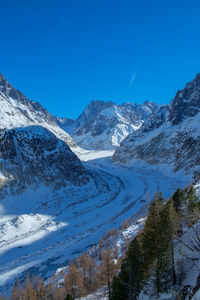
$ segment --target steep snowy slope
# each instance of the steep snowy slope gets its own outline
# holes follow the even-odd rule
[[[46,128],[52,132],[59,138],[66,142],[72,148],[76,147],[75,143],[69,135],[63,130],[58,126],[56,121],[52,115],[38,103],[29,100],[19,91],[12,87],[6,79],[0,73],[0,128],[13,128],[34,125],[38,125],[42,126]]]
[[[79,146],[88,149],[103,149],[107,150],[116,148],[127,135],[141,127],[142,124],[157,106],[156,104],[145,101],[142,105],[129,103],[118,105],[112,102],[92,101],[86,108],[80,116],[75,120],[65,118],[61,119],[57,118],[58,125],[73,136],[73,138]]]
[[[162,165],[171,166],[174,172],[183,169],[185,173],[190,173],[199,178],[200,172],[200,154],[199,150],[200,144],[200,131],[199,127],[200,121],[200,74],[197,74],[196,78],[185,86],[185,87],[182,91],[178,91],[172,103],[166,107],[160,107],[138,131],[130,135],[122,142],[120,146],[115,152],[113,156],[113,161],[123,162],[142,160],[152,165]]]

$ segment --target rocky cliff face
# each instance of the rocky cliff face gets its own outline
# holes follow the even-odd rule
[[[172,167],[175,172],[183,169],[185,173],[192,173],[199,178],[200,170],[200,155],[199,151],[200,141],[200,131],[199,127],[200,121],[200,74],[198,74],[194,80],[186,84],[185,88],[181,91],[178,91],[174,99],[171,104],[165,107],[161,107],[151,115],[145,124],[135,133],[131,134],[122,142],[120,146],[115,152],[113,156],[113,161],[125,163],[132,160],[142,160],[152,165],[165,164]]]
[[[72,148],[76,147],[76,145],[70,136],[63,130],[59,127],[54,117],[45,109],[38,103],[29,100],[19,91],[12,87],[6,79],[0,73],[0,128],[14,128],[32,125],[38,125],[42,126],[46,128],[55,134],[58,138],[63,140]]]
[[[172,125],[177,125],[182,123],[185,119],[194,117],[195,116],[199,113],[200,109],[200,73],[196,75],[195,79],[188,83],[186,85],[184,89],[180,91],[178,91],[174,99],[169,108],[169,116],[168,118]]]
[[[80,161],[76,156],[64,142],[60,140],[53,134],[45,128],[38,126],[31,126],[21,128],[6,130],[0,130],[0,182],[1,188],[0,193],[2,197],[9,193],[14,194],[20,193],[29,186],[36,188],[40,185],[50,185],[53,189],[57,189],[71,183],[77,185],[85,184],[89,181],[89,177],[87,174]]]
[[[73,150],[76,145],[68,134],[59,127],[54,117],[38,103],[29,100],[19,91],[12,87],[4,77],[0,74],[0,195],[3,197],[8,194],[19,194],[28,187],[36,188],[43,185],[48,185],[54,190],[69,184],[80,185],[87,184],[90,179],[85,169],[76,155],[70,150],[69,145]]]
[[[142,105],[129,103],[118,105],[112,102],[92,101],[86,108],[80,116],[75,120],[67,119],[65,118],[61,119],[57,119],[59,124],[63,129],[72,134],[73,138],[79,146],[89,149],[113,149],[120,145],[121,141],[130,133],[135,131],[140,128],[143,123],[147,118],[157,107],[157,105],[146,100]]]

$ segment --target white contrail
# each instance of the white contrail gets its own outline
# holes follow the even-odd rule
[[[135,79],[136,75],[137,74],[133,73],[129,82],[129,87],[132,86],[133,83]]]

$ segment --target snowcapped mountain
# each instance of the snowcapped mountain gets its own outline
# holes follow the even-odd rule
[[[115,152],[113,156],[113,161],[117,161],[125,163],[131,160],[135,161],[140,160],[144,161],[152,165],[172,166],[174,172],[178,171],[182,169],[188,174],[191,173],[199,177],[200,171],[200,156],[199,152],[200,140],[200,131],[199,127],[200,121],[200,74],[197,74],[194,80],[186,84],[185,88],[177,93],[173,101],[168,106],[158,108],[149,118],[138,131],[130,135],[122,142],[120,146]]]
[[[75,148],[75,144],[69,135],[58,126],[53,116],[38,103],[29,100],[19,91],[12,87],[4,77],[0,74],[0,165],[1,193],[2,196],[9,191],[13,194],[19,193],[29,186],[38,186],[38,184],[52,185],[52,188],[58,188],[61,186],[65,186],[67,182],[78,185],[89,182],[89,177],[77,156],[73,153],[69,147]]]
[[[15,128],[34,125],[38,125],[46,128],[52,132],[60,139],[67,143],[72,148],[76,147],[75,143],[69,135],[57,125],[55,118],[45,109],[38,103],[29,100],[19,91],[12,87],[6,79],[0,73],[0,128]]]
[[[112,102],[95,101],[93,100],[76,120],[64,118],[63,119],[57,118],[58,125],[71,135],[78,145],[87,149],[102,149],[106,150],[110,149],[114,149],[119,146],[122,140],[129,134],[139,129],[147,118],[147,117],[159,106],[146,100],[142,105],[129,103],[125,103],[118,105]]]

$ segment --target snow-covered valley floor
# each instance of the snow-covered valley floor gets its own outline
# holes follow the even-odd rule
[[[77,153],[94,180],[84,187],[69,186],[53,192],[50,187],[42,187],[36,190],[30,189],[20,195],[7,197],[0,202],[0,285],[3,290],[7,289],[17,277],[27,272],[36,274],[47,278],[60,267],[66,265],[68,260],[73,258],[99,241],[100,237],[104,235],[108,229],[114,227],[118,228],[122,221],[135,214],[139,217],[146,213],[144,208],[154,195],[156,191],[162,191],[165,197],[169,197],[178,187],[183,187],[191,181],[190,176],[186,177],[181,174],[172,175],[166,166],[153,168],[146,164],[139,162],[125,166],[113,164],[111,160],[112,151],[90,151],[78,149]]]

